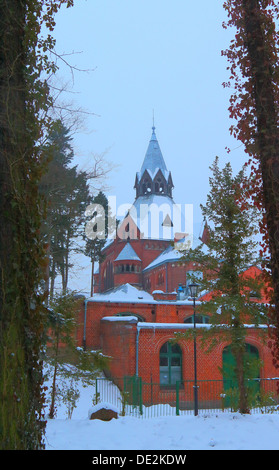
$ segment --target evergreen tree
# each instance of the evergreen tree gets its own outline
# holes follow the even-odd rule
[[[84,235],[85,239],[85,246],[83,253],[90,258],[92,264],[91,277],[91,297],[94,292],[94,267],[96,262],[100,263],[104,261],[104,255],[102,251],[107,241],[108,236],[113,230],[114,219],[111,214],[107,198],[101,190],[97,195],[98,196],[93,197],[90,205],[87,209],[86,213],[89,218],[90,215],[90,220],[87,222]]]
[[[51,368],[46,377],[51,379],[50,401],[49,418],[54,419],[56,412],[56,405],[57,399],[61,398],[67,401],[71,398],[71,394],[76,390],[74,383],[81,379],[83,386],[93,385],[95,379],[108,364],[108,358],[103,355],[100,351],[85,351],[81,348],[77,347],[76,334],[76,330],[78,326],[78,317],[83,299],[76,296],[74,292],[67,291],[65,294],[56,294],[50,302],[48,320],[50,331],[48,352],[45,361]],[[63,389],[63,379],[71,379],[72,387],[68,390]],[[62,387],[58,386],[62,383]]]
[[[240,201],[245,199],[243,192],[243,185],[247,182],[243,169],[234,177],[229,163],[220,171],[218,164],[218,157],[211,168],[213,175],[210,179],[210,192],[205,206],[201,205],[202,212],[208,223],[209,235],[206,246],[202,244],[197,248],[185,253],[185,259],[194,261],[199,265],[198,270],[203,272],[203,277],[193,275],[192,279],[198,283],[202,292],[210,293],[210,299],[203,302],[199,309],[199,314],[210,314],[211,327],[203,331],[203,344],[209,348],[215,345],[219,341],[227,341],[231,346],[231,351],[235,359],[236,366],[234,372],[238,384],[239,396],[239,410],[244,413],[248,411],[247,374],[249,374],[245,346],[246,331],[245,324],[249,323],[258,326],[266,321],[265,306],[250,298],[252,292],[260,292],[263,286],[261,279],[253,279],[242,275],[247,268],[256,263],[257,257],[257,242],[253,240],[258,230],[256,208],[246,200],[245,209]]]
[[[77,166],[71,167],[74,155],[69,131],[60,120],[54,122],[48,137],[48,142],[44,149],[44,153],[48,163],[48,170],[46,175],[42,179],[40,187],[48,203],[47,216],[43,231],[46,242],[48,246],[49,258],[50,298],[53,298],[54,288],[55,277],[60,273],[62,281],[62,291],[66,293],[70,266],[70,254],[76,247],[75,242],[81,234],[81,230],[84,212],[89,202],[89,194],[88,177],[86,173],[78,171]]]

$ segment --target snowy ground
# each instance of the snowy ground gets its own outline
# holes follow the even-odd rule
[[[279,450],[279,413],[242,415],[235,413],[201,413],[196,418],[192,415],[180,416],[168,416],[152,418],[140,418],[127,416],[107,422],[88,419],[88,411],[92,406],[93,390],[80,388],[81,395],[77,407],[74,411],[71,419],[67,419],[65,405],[58,408],[57,418],[47,422],[45,442],[47,450],[87,450],[96,451],[131,450],[137,451],[160,450],[166,450],[180,452],[190,450]]]
[[[169,450],[177,451],[196,450],[279,450],[279,415],[256,415],[242,416],[238,414],[221,414],[216,416],[198,417],[191,416],[154,418],[146,420],[130,417],[125,417],[107,422],[97,420],[79,419],[65,420],[59,419],[48,421],[46,436],[46,450]]]

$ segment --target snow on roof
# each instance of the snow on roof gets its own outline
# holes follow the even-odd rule
[[[140,329],[170,329],[174,330],[189,329],[199,328],[204,329],[210,329],[212,328],[212,324],[196,323],[195,327],[193,323],[156,323],[142,322],[138,322],[137,327]],[[248,329],[254,329],[252,328],[261,329],[266,329],[268,326],[265,324],[258,324],[260,325],[252,324],[244,324],[244,327]],[[217,326],[223,329],[227,329],[230,327],[226,324],[222,324]]]
[[[165,194],[160,195],[154,194],[138,196],[129,210],[129,214],[141,233],[141,237],[145,239],[154,239],[173,240],[177,232],[186,233],[190,227],[186,227],[187,217],[186,211],[187,207],[175,203],[172,198]],[[167,219],[170,223],[165,223]]]
[[[141,170],[138,174],[140,180],[143,175],[146,169],[152,178],[153,178],[160,168],[160,170],[165,173],[165,177],[168,178],[169,174],[157,139],[155,132],[155,127],[153,126],[152,130],[152,134],[146,153],[144,161],[142,165]]]
[[[119,254],[115,261],[128,260],[136,260],[141,261],[137,254],[129,242],[127,242],[124,247],[122,251]]]
[[[120,316],[114,315],[116,316],[111,316],[103,317],[102,320],[113,322],[136,322],[134,321],[138,322],[138,317],[130,315],[126,315]]]
[[[191,236],[185,237],[175,243],[175,246],[170,245],[156,258],[143,270],[144,272],[156,267],[165,263],[174,262],[180,261],[184,254],[179,250],[186,250],[189,246],[193,249],[202,243],[194,235],[193,240]],[[207,247],[205,245],[201,248],[205,251]]]
[[[155,267],[156,266],[169,262],[178,260],[182,257],[182,253],[181,253],[174,249],[174,247],[170,246],[163,252],[153,261],[143,270],[144,272]]]
[[[139,289],[133,286],[128,283],[126,283],[112,290],[102,293],[98,293],[93,296],[86,299],[86,301],[95,302],[102,302],[137,303],[160,304],[165,303],[169,304],[184,305],[193,305],[193,301],[188,299],[182,300],[167,301],[165,300],[154,300],[153,296],[147,292]],[[197,300],[195,305],[199,305],[200,301]]]
[[[146,291],[140,290],[133,286],[128,283],[120,286],[110,291],[103,293],[96,294],[88,299],[87,300],[95,302],[126,302],[130,303],[130,302],[134,303],[138,302],[139,303],[157,303],[153,298],[153,296]]]

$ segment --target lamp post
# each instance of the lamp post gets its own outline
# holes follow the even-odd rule
[[[196,325],[195,304],[195,300],[197,296],[198,290],[198,285],[194,283],[189,285],[190,293],[192,299],[193,297],[194,316],[193,314],[194,324],[194,415],[197,416],[198,414],[198,395],[197,376],[197,361],[196,340]]]

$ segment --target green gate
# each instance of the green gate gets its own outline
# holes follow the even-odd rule
[[[223,351],[223,383],[225,398],[225,407],[232,407],[233,409],[237,408],[238,399],[239,395],[238,386],[236,375],[236,361],[231,350],[231,346],[227,346]],[[259,353],[257,348],[247,343],[246,342],[244,359],[246,367],[245,370],[245,378],[247,381],[247,388],[251,405],[256,402],[260,393],[260,380],[256,380],[260,378]]]
[[[142,381],[141,377],[135,376],[125,376],[124,379],[124,397],[123,397],[126,402],[134,407],[139,407],[140,414],[142,414]]]

